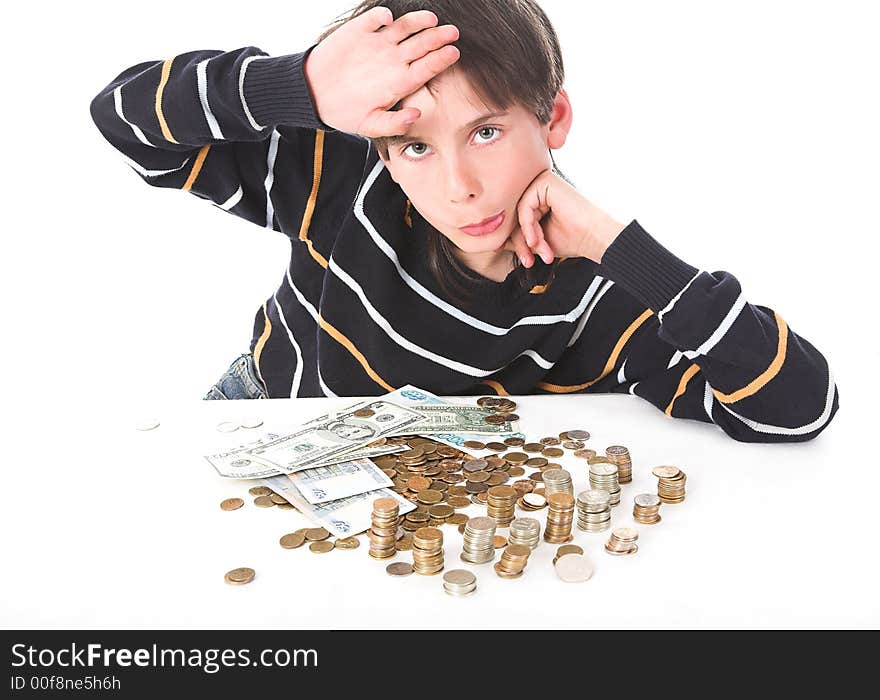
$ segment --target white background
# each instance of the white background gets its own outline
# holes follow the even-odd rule
[[[286,238],[237,218],[185,193],[148,187],[92,125],[90,100],[126,67],[196,49],[230,50],[252,44],[274,55],[304,50],[349,3],[183,3],[158,1],[149,6],[103,2],[19,6],[5,36],[8,62],[3,120],[4,248],[2,263],[5,508],[0,509],[3,560],[16,569],[18,579],[0,581],[0,624],[11,626],[123,626],[137,624],[123,590],[114,600],[108,560],[123,552],[128,573],[144,574],[188,551],[198,557],[206,538],[219,537],[196,513],[215,497],[206,467],[187,458],[130,474],[129,433],[136,416],[175,414],[196,417],[227,409],[203,407],[198,400],[250,340],[253,315],[282,279],[290,246]],[[724,560],[758,584],[766,551],[785,552],[794,540],[831,597],[843,601],[851,587],[877,577],[875,500],[877,480],[872,444],[879,355],[875,303],[880,100],[876,86],[878,12],[870,2],[610,3],[541,1],[560,37],[575,119],[568,143],[554,158],[583,194],[623,222],[635,218],[657,239],[696,268],[734,272],[751,302],[772,307],[827,356],[841,391],[841,411],[825,435],[802,447],[773,492],[762,491],[762,478],[774,472],[776,455],[795,447],[748,447],[718,436],[701,467],[707,483],[716,478],[713,467],[742,465],[749,489],[786,526],[783,533],[761,529],[768,539],[737,537]],[[805,624],[878,626],[877,602],[811,617],[807,599],[776,598],[764,612],[741,618],[743,625]],[[654,427],[682,438],[668,462],[713,427],[674,422],[636,399],[623,397],[633,436]],[[74,576],[102,593],[94,607],[48,605],[45,601],[68,589]],[[704,599],[684,619],[696,625],[734,624],[720,600]],[[352,600],[315,625],[371,625],[374,614]],[[647,569],[633,592],[659,599],[666,584]],[[737,500],[718,513],[718,528],[732,528],[750,505]],[[163,518],[180,527],[178,539],[149,542],[150,524],[161,530]],[[124,539],[129,509],[142,517],[137,544]],[[206,620],[179,615],[153,620],[166,626],[204,625]],[[623,603],[604,625],[638,626]],[[159,605],[198,585],[156,587]],[[698,569],[703,555],[691,548],[678,565]],[[175,469],[189,469],[185,499],[176,488]],[[578,398],[589,416],[604,397]],[[641,624],[674,625],[674,617],[641,620]],[[850,556],[834,556],[835,548],[854,541]],[[132,547],[150,552],[139,570]],[[510,603],[518,624],[541,624],[522,620],[520,603]],[[218,580],[214,565],[204,570],[205,584]],[[528,600],[540,601],[544,589],[529,588]],[[101,575],[95,581],[81,568],[96,565]],[[114,486],[110,463],[126,476]],[[821,523],[819,546],[809,546]]]

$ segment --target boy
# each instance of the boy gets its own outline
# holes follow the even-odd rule
[[[673,416],[715,423],[736,440],[773,442],[809,440],[825,428],[838,408],[837,390],[824,357],[771,309],[747,303],[733,274],[701,271],[673,255],[633,220],[626,227],[580,195],[555,169],[549,150],[562,147],[572,122],[558,40],[548,18],[532,0],[426,0],[422,2],[367,0],[305,52],[272,58],[253,46],[229,52],[197,51],[139,64],[123,72],[93,99],[90,111],[97,126],[149,185],[182,189],[248,221],[283,233],[291,239],[291,257],[284,282],[257,313],[250,351],[237,359],[205,398],[381,395],[409,382],[444,395],[630,392]]]

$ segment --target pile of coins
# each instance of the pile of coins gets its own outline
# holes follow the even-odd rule
[[[443,534],[439,529],[431,527],[417,529],[413,536],[413,542],[412,551],[414,572],[423,575],[433,575],[441,571],[444,567],[443,542]]]
[[[499,527],[505,527],[511,523],[515,516],[515,506],[517,499],[517,492],[512,486],[493,486],[488,491],[487,508],[488,516],[494,519]]]
[[[396,542],[398,538],[399,504],[394,498],[379,498],[374,501],[371,519],[371,527],[367,534],[370,541],[369,554],[373,559],[384,559],[396,555]]]
[[[509,544],[517,544],[527,546],[534,550],[540,542],[541,532],[540,522],[534,518],[525,517],[516,519],[511,522],[508,540]]]
[[[598,462],[590,464],[589,471],[589,480],[591,488],[595,490],[603,490],[607,491],[610,497],[610,505],[613,506],[619,504],[621,491],[618,479],[618,466],[605,462]]]
[[[685,489],[686,475],[679,468],[672,466],[661,466],[653,468],[652,472],[658,479],[658,495],[662,502],[667,504],[680,503],[685,500]]]
[[[522,576],[530,554],[532,550],[527,546],[523,545],[511,544],[506,547],[499,562],[494,565],[495,572],[499,577],[507,579],[515,579]]]
[[[443,577],[443,584],[444,590],[447,594],[458,597],[465,597],[473,593],[476,589],[476,576],[472,573],[465,570],[455,569],[445,573]]]
[[[543,481],[545,489],[545,498],[555,493],[566,493],[573,496],[573,487],[571,475],[569,472],[563,469],[549,469],[543,472]]]
[[[513,422],[520,420],[520,417],[513,412],[517,409],[517,404],[508,398],[487,396],[489,397],[482,397],[477,400],[477,405],[484,408],[490,408],[495,411],[495,415],[490,415],[485,418],[486,422],[493,425],[500,425],[508,421]]]
[[[551,494],[547,499],[549,508],[544,538],[545,542],[561,544],[568,542],[573,538],[571,531],[574,518],[575,502],[574,497],[566,493]]]
[[[606,447],[606,455],[610,461],[618,467],[618,482],[622,484],[632,482],[632,466],[631,457],[628,448],[618,445]]]
[[[627,555],[636,553],[638,549],[636,542],[638,539],[638,533],[635,528],[623,527],[612,531],[610,539],[605,545],[605,549],[609,554],[618,555]]]
[[[256,506],[260,508],[268,508],[277,507],[280,509],[293,510],[297,510],[294,506],[287,501],[283,496],[274,492],[269,488],[265,486],[257,486],[249,489],[249,494],[255,497],[253,503]],[[232,510],[236,509],[234,505],[243,499],[227,499],[221,503],[222,510]]]
[[[633,517],[637,522],[645,524],[654,524],[662,521],[659,512],[661,500],[656,494],[640,494],[635,497],[634,504]]]
[[[495,556],[495,548],[494,543],[497,522],[491,517],[477,517],[469,520],[464,527],[463,549],[460,556],[463,561],[473,564],[480,564],[492,561]]]
[[[610,528],[611,514],[610,496],[606,490],[591,489],[578,494],[577,500],[578,518],[578,526],[580,530],[591,532],[601,532]]]

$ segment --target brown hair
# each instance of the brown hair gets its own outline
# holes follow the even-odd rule
[[[395,18],[416,10],[431,10],[438,18],[438,25],[453,24],[459,29],[459,38],[455,43],[460,52],[460,59],[453,65],[467,77],[475,93],[492,109],[507,110],[516,103],[534,113],[540,124],[545,125],[551,120],[555,98],[564,81],[564,67],[557,35],[544,11],[532,0],[365,0],[335,20],[316,42],[320,42],[345,23],[377,6],[388,8]],[[453,252],[456,245],[429,225],[427,231],[428,265],[440,285],[449,295],[461,301],[475,301],[458,276],[474,277],[474,273],[460,263]],[[529,284],[529,271],[516,259],[514,272],[521,286]],[[388,159],[388,137],[369,139],[384,159]],[[559,257],[552,264],[547,284],[552,280],[559,262]],[[554,172],[571,184],[557,168],[550,152]],[[389,109],[396,111],[401,107],[399,102]],[[431,90],[431,80],[425,86]]]

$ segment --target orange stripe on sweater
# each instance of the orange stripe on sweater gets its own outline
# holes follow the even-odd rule
[[[778,313],[774,312],[778,330],[778,343],[776,355],[766,370],[746,386],[734,392],[725,394],[713,389],[713,393],[721,403],[733,403],[756,393],[777,375],[785,361],[787,350],[787,342],[788,330],[787,325]]]
[[[176,144],[178,143],[173,136],[165,119],[162,109],[162,98],[165,86],[170,76],[171,68],[174,58],[163,61],[160,81],[155,96],[155,110],[163,136],[168,141]]]
[[[683,374],[675,393],[665,411],[666,414],[671,417],[674,403],[677,398],[685,393],[688,384],[692,377],[696,375],[701,370],[696,364],[692,364]]]

